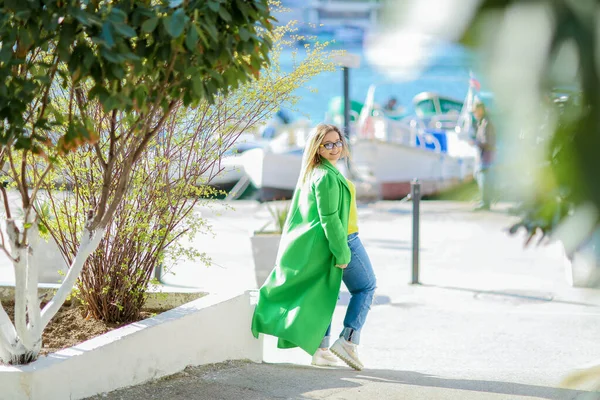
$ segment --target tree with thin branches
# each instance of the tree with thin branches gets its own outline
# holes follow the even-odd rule
[[[181,106],[195,108],[203,101],[214,102],[216,96],[223,95],[258,75],[267,62],[272,40],[264,33],[274,29],[267,0],[239,0],[224,2],[210,0],[132,1],[67,1],[41,0],[30,2],[17,2],[0,0],[0,164],[6,173],[1,189],[6,215],[6,235],[0,235],[0,246],[14,266],[16,291],[14,324],[0,305],[0,361],[19,365],[36,359],[40,351],[42,332],[71,292],[85,262],[99,245],[124,197],[137,164],[145,154],[148,145],[163,130],[171,115]],[[56,294],[41,308],[37,290],[39,265],[43,263],[37,245],[43,228],[35,209],[36,201],[49,173],[69,154],[83,146],[90,148],[100,171],[97,183],[98,196],[89,196],[90,202],[78,208],[85,216],[77,227],[79,236],[66,276]],[[19,220],[11,209],[7,192],[11,187],[19,193],[23,217]],[[65,97],[55,96],[58,91],[66,88]]]

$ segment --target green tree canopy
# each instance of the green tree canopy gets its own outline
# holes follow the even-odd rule
[[[31,150],[36,154],[45,154],[48,146],[58,145],[59,152],[70,150],[83,143],[96,141],[97,137],[88,119],[82,93],[86,92],[88,100],[99,99],[107,113],[113,110],[138,113],[141,121],[153,116],[156,103],[165,111],[173,101],[181,99],[187,105],[192,105],[203,99],[211,100],[218,91],[226,92],[258,73],[267,60],[272,41],[260,32],[272,29],[267,0],[212,0],[128,1],[36,0],[30,1],[0,0],[0,144]],[[79,112],[65,112],[51,103],[49,93],[54,84],[66,87],[70,82],[77,88],[71,101],[78,102]],[[68,130],[58,143],[50,143],[48,135],[56,124],[68,124]]]

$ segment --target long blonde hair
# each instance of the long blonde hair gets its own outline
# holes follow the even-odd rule
[[[329,132],[333,131],[337,133],[343,144],[341,158],[346,158],[350,155],[346,139],[338,127],[334,125],[321,123],[314,128],[309,135],[304,151],[300,176],[299,183],[301,185],[305,184],[315,167],[322,162],[319,152],[320,146],[323,139]]]

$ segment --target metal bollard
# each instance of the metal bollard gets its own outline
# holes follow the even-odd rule
[[[344,108],[344,134],[347,140],[350,136],[350,109],[351,105],[349,91],[349,67],[343,67],[343,86]]]
[[[164,283],[162,282],[163,268],[162,263],[157,263],[155,267],[153,272],[154,278],[160,283]]]
[[[411,284],[419,284],[419,229],[420,207],[421,189],[421,185],[417,178],[411,182],[411,197],[413,204],[413,223],[412,230],[413,234],[412,239],[412,280]]]

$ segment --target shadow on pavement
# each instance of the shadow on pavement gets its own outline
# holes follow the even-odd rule
[[[494,399],[504,399],[503,395],[530,397],[552,400],[570,400],[575,399],[596,400],[600,399],[600,393],[507,382],[461,379],[451,379],[410,371],[383,370],[371,369],[360,371],[354,371],[344,367],[334,368],[320,368],[290,364],[258,364],[236,361],[197,367],[189,367],[183,372],[170,377],[153,382],[90,398],[114,400],[161,399],[177,400],[188,399],[242,399],[246,400],[265,399],[306,399],[310,398],[361,399],[383,398],[387,399],[416,398],[429,399],[433,398],[472,399],[483,399],[492,394]]]
[[[499,298],[503,297],[522,301],[543,303],[548,302],[589,307],[599,307],[598,304],[561,300],[557,299],[551,294],[544,292],[527,291],[511,289],[501,290],[479,290],[470,288],[466,288],[428,284],[421,284],[421,286],[425,287],[449,290],[473,293],[475,298],[482,299],[493,298],[495,297]]]
[[[263,369],[265,375],[277,382],[281,389],[270,386],[267,393],[275,398],[281,397],[304,398],[321,397],[321,391],[329,391],[333,394],[342,390],[349,390],[353,395],[347,393],[342,396],[332,396],[338,398],[374,398],[377,394],[384,395],[378,398],[404,398],[401,393],[421,393],[425,395],[433,388],[458,390],[472,392],[517,396],[528,396],[554,400],[573,399],[583,394],[587,394],[586,400],[600,400],[600,393],[594,394],[589,392],[508,382],[487,381],[483,380],[450,379],[409,371],[367,369],[362,371],[353,371],[344,367],[328,369],[288,364],[268,364],[256,365],[248,364],[247,368]],[[254,381],[251,388],[258,391],[263,382]],[[468,393],[458,394],[457,398],[463,398],[468,399]],[[354,387],[361,390],[352,390]],[[439,390],[434,391],[439,394]]]
[[[390,304],[392,299],[388,296],[375,294],[372,305],[374,306]],[[351,294],[346,291],[341,291],[339,295],[338,300],[336,306],[347,306],[349,303],[351,298]]]
[[[382,382],[421,386],[424,387],[449,389],[487,393],[504,394],[514,396],[529,396],[556,400],[573,399],[582,394],[588,394],[585,399],[592,400],[596,400],[600,399],[600,393],[596,394],[589,392],[543,386],[506,382],[478,380],[458,379],[452,379],[429,375],[416,372],[406,371],[382,370],[365,370],[357,373],[357,378],[365,379],[373,382]]]

